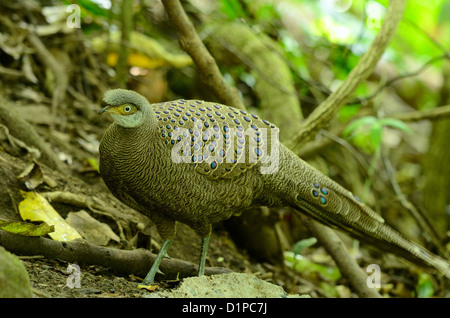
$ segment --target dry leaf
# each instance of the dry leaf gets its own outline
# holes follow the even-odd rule
[[[91,216],[90,214],[83,210],[77,212],[70,212],[65,220],[78,231],[89,242],[97,245],[106,246],[110,240],[113,240],[120,243],[120,239],[112,230],[107,224],[100,222]]]

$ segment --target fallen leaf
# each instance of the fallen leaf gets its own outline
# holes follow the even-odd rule
[[[31,163],[31,164],[27,166],[17,178],[21,181],[24,182],[25,186],[30,190],[34,190],[35,189],[41,184],[44,182],[44,178],[43,173],[39,165],[35,163]]]
[[[144,289],[148,291],[155,291],[158,287],[158,285],[145,285],[139,284],[138,287],[138,289]]]
[[[54,226],[51,226],[44,222],[40,223],[41,224],[36,224],[25,222],[9,220],[0,220],[0,228],[5,231],[16,234],[26,236],[43,236],[48,234],[54,232]]]
[[[112,230],[107,224],[100,222],[91,216],[90,214],[83,210],[77,212],[70,212],[66,218],[67,222],[79,232],[89,242],[97,245],[106,246],[110,240],[113,240],[120,243],[120,239]]]
[[[152,68],[169,65],[178,68],[182,68],[192,64],[193,63],[191,57],[185,53],[173,53],[165,48],[163,44],[152,38],[144,34],[134,31],[130,35],[129,47],[133,50],[129,54],[128,62],[130,66],[135,66],[147,68]],[[117,63],[118,57],[118,52],[120,49],[121,33],[118,31],[107,35],[93,38],[91,43],[93,48],[96,52],[103,52],[107,49],[109,49],[108,62],[109,65],[113,66]]]
[[[60,241],[70,241],[78,238],[82,238],[80,234],[63,219],[44,197],[37,193],[21,191],[24,200],[19,203],[19,211],[23,220],[39,221],[43,221],[50,225],[54,225],[55,231],[48,234],[52,239]]]

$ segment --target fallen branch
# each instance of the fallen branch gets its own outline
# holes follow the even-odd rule
[[[133,274],[144,277],[147,273],[157,256],[145,249],[127,250],[123,250],[98,246],[88,243],[83,240],[78,240],[67,242],[61,242],[41,237],[32,237],[22,236],[4,231],[0,229],[0,245],[9,251],[16,254],[29,256],[36,255],[41,255],[49,259],[59,259],[80,264],[95,265],[106,267],[113,273],[125,275]],[[193,276],[197,275],[197,265],[184,261],[172,258],[162,260],[160,268],[165,275],[159,278],[168,279],[173,279]],[[209,267],[205,268],[205,275],[212,275],[230,272],[227,268]]]

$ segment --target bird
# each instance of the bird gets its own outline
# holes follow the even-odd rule
[[[156,258],[142,284],[150,285],[155,283],[155,275],[161,272],[159,267],[175,236],[177,221],[186,224],[202,239],[198,275],[204,274],[208,246],[213,225],[254,206],[291,207],[297,213],[302,213],[328,226],[342,230],[359,239],[431,271],[441,273],[450,278],[450,263],[417,244],[407,239],[385,223],[384,219],[349,191],[308,164],[279,141],[279,128],[270,122],[246,111],[222,104],[197,100],[178,100],[150,104],[146,98],[132,90],[114,89],[105,92],[103,98],[104,105],[98,113],[109,113],[114,120],[103,134],[99,147],[99,170],[104,182],[113,195],[128,206],[145,215],[154,223],[163,242]]]

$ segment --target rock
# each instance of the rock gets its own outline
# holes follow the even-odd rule
[[[228,273],[216,275],[185,278],[177,288],[169,291],[161,291],[150,294],[145,297],[158,298],[276,298],[301,297],[298,295],[290,295],[286,294],[282,287],[262,280],[253,275],[242,273]]]
[[[27,298],[33,296],[29,275],[20,259],[15,255],[10,253],[0,246],[0,298]]]

